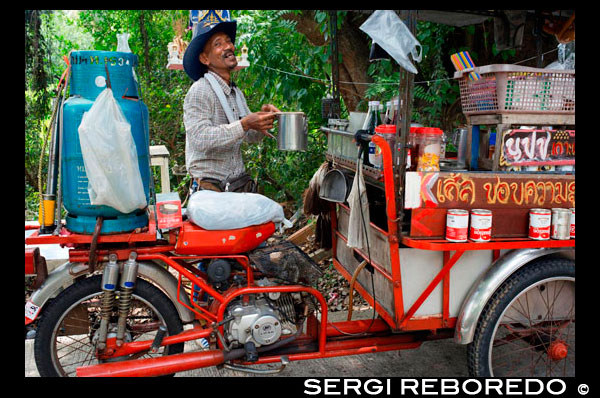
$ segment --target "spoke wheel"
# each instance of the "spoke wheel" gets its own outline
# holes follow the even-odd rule
[[[87,366],[106,362],[133,359],[133,356],[108,359],[100,359],[97,354],[98,329],[100,324],[102,299],[101,276],[97,275],[75,283],[56,297],[44,311],[40,320],[34,347],[36,364],[41,377],[67,377],[76,376],[76,369],[81,366]],[[153,340],[160,325],[164,324],[168,330],[167,335],[173,335],[181,332],[183,328],[176,310],[170,300],[158,289],[146,281],[138,279],[133,292],[124,341],[124,342]],[[179,353],[183,351],[183,343],[159,348],[159,352],[152,354],[148,353],[134,354],[135,358],[152,357]],[[108,331],[108,339],[115,336],[118,313],[118,300],[115,301]]]
[[[495,377],[562,377],[575,375],[575,271],[574,262],[566,259],[542,259],[524,267],[508,278],[487,303],[480,317],[473,341],[468,348],[469,373],[474,376]]]

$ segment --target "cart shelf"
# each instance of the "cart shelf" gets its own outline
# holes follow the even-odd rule
[[[488,250],[511,249],[538,248],[575,247],[575,239],[565,240],[535,240],[527,238],[498,238],[488,242],[466,242],[462,243],[452,242],[442,239],[413,238],[409,237],[402,237],[401,242],[408,247],[426,250],[445,251]]]
[[[155,216],[153,211],[149,211],[149,220],[148,227],[126,233],[110,234],[102,234],[98,236],[97,243],[122,243],[145,242],[153,242],[157,241],[157,237]],[[73,233],[67,230],[63,225],[58,235],[48,234],[49,235],[42,234],[41,236],[37,230],[26,238],[25,243],[29,245],[50,244],[59,244],[63,245],[76,244],[90,244],[93,239],[93,234],[83,234]]]

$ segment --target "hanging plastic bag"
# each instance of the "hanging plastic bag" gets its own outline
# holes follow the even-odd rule
[[[420,62],[422,55],[422,48],[420,44],[410,31],[394,11],[388,10],[376,10],[359,28],[369,35],[373,41],[386,51],[402,68],[416,75],[418,72],[408,57],[408,53],[412,55],[412,59],[416,62]]]
[[[350,209],[347,246],[367,251],[368,241],[370,241],[370,229],[369,225],[370,221],[370,217],[366,186],[361,172],[362,168],[362,159],[358,159],[357,168],[350,193],[347,199]]]
[[[209,230],[228,230],[263,224],[271,221],[277,224],[282,224],[280,229],[292,227],[291,222],[285,218],[282,206],[265,196],[253,193],[219,192],[208,190],[200,190],[190,196],[186,212],[192,222],[202,228]]]
[[[106,205],[126,214],[138,209],[146,209],[147,203],[139,167],[136,147],[131,132],[131,127],[114,97],[111,89],[107,88],[98,95],[90,110],[85,112],[78,130],[83,159],[87,176],[89,181],[88,188],[91,205]]]
[[[117,52],[126,52],[131,53],[131,50],[129,46],[128,40],[130,36],[130,33],[120,33],[122,34],[117,34],[118,45],[117,46]]]

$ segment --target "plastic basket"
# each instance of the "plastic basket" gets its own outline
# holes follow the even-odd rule
[[[524,67],[508,64],[495,64],[456,72],[454,76],[459,80],[459,84],[463,113],[467,115],[482,114],[514,113],[575,114],[575,70],[555,70]],[[477,72],[481,78],[474,80],[470,76],[470,72]]]

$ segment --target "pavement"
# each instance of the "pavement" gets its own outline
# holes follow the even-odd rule
[[[467,369],[466,346],[457,344],[451,339],[424,342],[419,348],[406,350],[364,354],[340,357],[298,361],[291,362],[279,373],[268,375],[270,377],[374,377],[380,378],[391,377],[468,377]],[[264,376],[226,369],[218,369],[214,367],[179,372],[174,377],[264,377]],[[33,355],[33,340],[25,340],[25,377],[39,377]],[[334,322],[346,320],[347,313],[342,311],[329,313],[330,320]],[[369,310],[361,312],[353,312],[353,319],[369,319],[373,313]],[[196,342],[187,342],[185,348],[185,352],[197,350]],[[261,365],[260,368],[275,369],[279,365]]]

